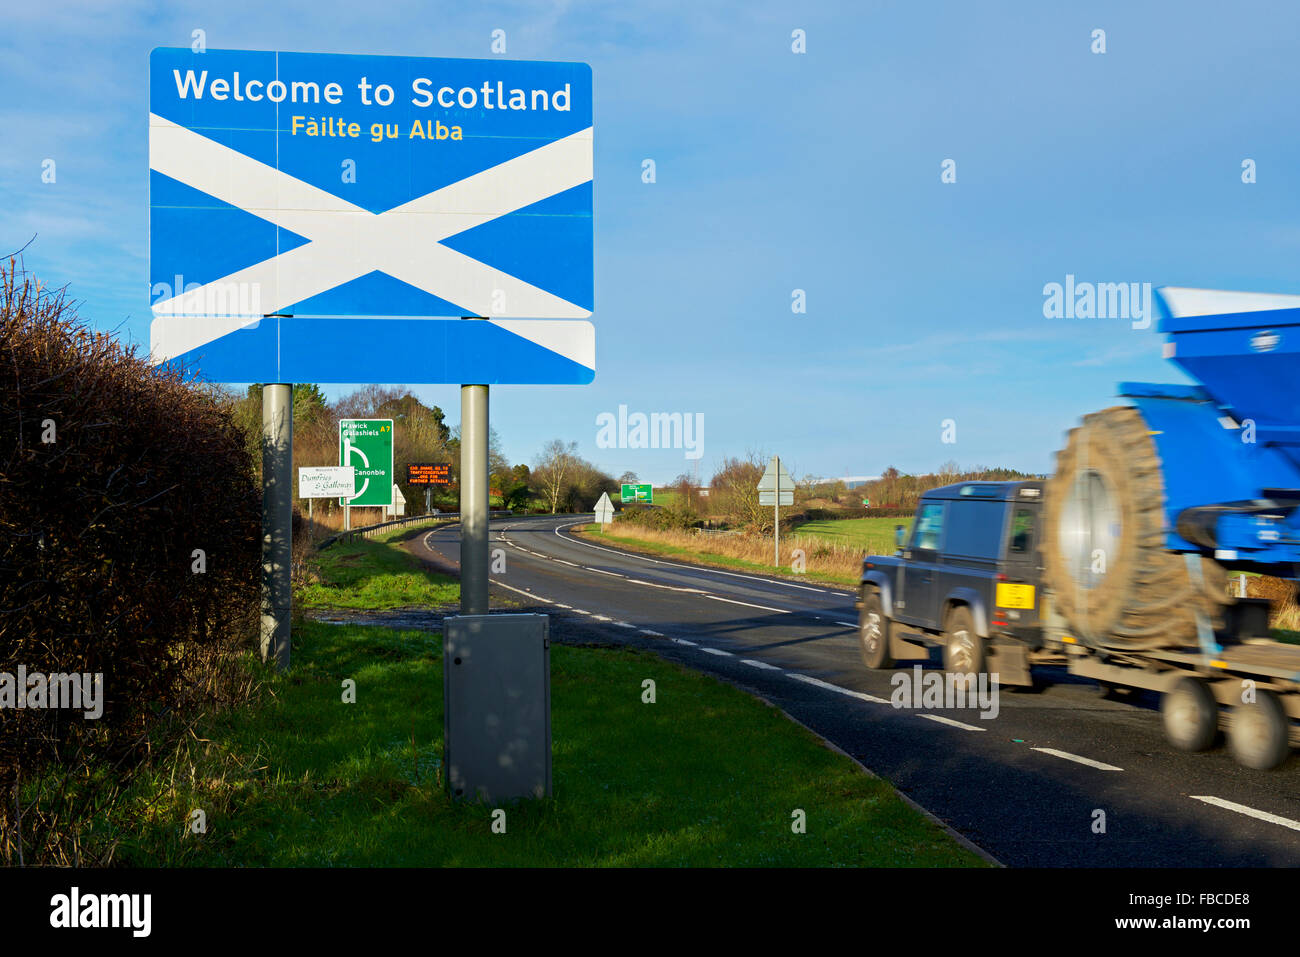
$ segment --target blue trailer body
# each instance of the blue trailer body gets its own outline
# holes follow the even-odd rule
[[[1170,337],[1164,353],[1200,383],[1199,387],[1123,382],[1119,391],[1139,409],[1148,426],[1160,460],[1164,487],[1167,548],[1181,552],[1212,552],[1221,563],[1231,567],[1269,566],[1272,573],[1294,577],[1289,566],[1300,562],[1300,318],[1300,297],[1274,297],[1195,290],[1163,289],[1158,292],[1163,316],[1158,329]],[[1239,308],[1205,312],[1235,302]]]

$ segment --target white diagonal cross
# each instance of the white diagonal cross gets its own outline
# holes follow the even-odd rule
[[[592,128],[588,128],[395,207],[378,215],[157,115],[151,113],[150,168],[306,238],[305,244],[152,306],[158,317],[204,314],[213,287],[258,289],[259,314],[270,314],[377,270],[464,308],[467,315],[492,316],[503,295],[507,315],[555,318],[586,318],[590,311],[441,244],[442,240],[592,180]]]

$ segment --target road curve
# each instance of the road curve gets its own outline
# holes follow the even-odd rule
[[[857,652],[854,596],[848,590],[695,566],[623,552],[571,532],[591,518],[573,515],[506,519],[491,524],[493,554],[506,570],[492,576],[495,605],[550,614],[556,639],[614,641],[645,648],[759,694],[847,752],[1002,862],[1011,866],[1210,867],[1300,865],[1300,762],[1293,758],[1275,772],[1254,772],[1238,767],[1224,748],[1195,756],[1174,751],[1165,743],[1153,695],[1122,702],[1101,700],[1092,684],[1048,668],[1051,684],[1040,693],[1005,691],[999,695],[997,716],[985,719],[977,710],[901,709],[891,706],[894,674],[910,667],[872,673],[863,667]],[[432,562],[455,565],[459,557],[459,525],[439,527],[410,541],[411,552]]]

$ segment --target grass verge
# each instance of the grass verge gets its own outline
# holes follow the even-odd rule
[[[367,626],[306,623],[295,631],[295,667],[286,675],[271,675],[257,706],[217,718],[154,783],[163,792],[139,832],[123,838],[117,859],[127,865],[296,866],[718,866],[982,866],[983,862],[901,801],[887,783],[869,777],[777,711],[738,690],[645,653],[627,649],[552,646],[553,797],[507,807],[506,834],[492,833],[492,808],[449,801],[443,789],[441,644],[437,635]],[[185,826],[194,809],[204,809],[208,831],[195,835]],[[356,680],[356,704],[341,703],[342,681]],[[656,683],[656,704],[642,703],[644,680]],[[791,830],[796,810],[806,814],[806,834]]]

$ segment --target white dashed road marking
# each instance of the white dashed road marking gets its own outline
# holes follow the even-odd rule
[[[1066,752],[1049,748],[1032,748],[1036,751],[1079,763],[1099,770],[1110,771],[1121,771],[1124,769]]]
[[[1300,822],[1215,797],[1200,795],[1192,795],[1192,799],[1204,802],[1208,804],[1258,819],[1270,823],[1276,824],[1293,830],[1300,831]]]
[[[797,673],[790,673],[790,677],[821,688],[873,703],[888,704],[886,700],[878,697],[844,688],[819,679]]]
[[[979,732],[986,731],[986,728],[971,725],[939,715],[927,714],[923,714],[919,716],[932,721],[965,730]]]

